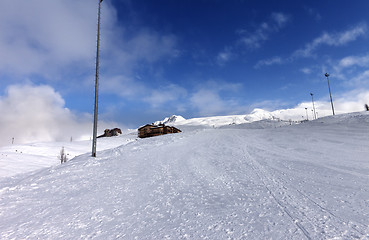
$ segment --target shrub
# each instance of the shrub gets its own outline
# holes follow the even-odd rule
[[[61,162],[61,164],[67,162],[67,154],[66,156],[64,148],[63,146],[60,152],[59,158]]]

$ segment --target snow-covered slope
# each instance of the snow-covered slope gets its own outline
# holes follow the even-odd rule
[[[13,145],[2,147],[0,147],[0,178],[13,176],[14,175],[37,170],[47,167],[55,166],[60,164],[60,152],[63,147],[68,160],[69,160],[77,156],[91,151],[92,141],[74,141],[72,142],[51,142],[37,143],[18,145]],[[120,136],[108,138],[97,138],[97,150],[99,151],[119,146],[134,141],[137,136],[137,131],[132,131],[126,132]]]
[[[256,129],[242,128],[234,129],[230,126],[216,129],[193,128],[182,133],[137,140],[118,147],[98,152],[98,158],[91,158],[89,154],[79,156],[65,164],[56,166],[37,172],[0,179],[0,239],[184,239],[369,239],[369,157],[369,113],[355,113],[321,119],[297,125]]]

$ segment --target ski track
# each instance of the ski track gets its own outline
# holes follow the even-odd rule
[[[314,172],[298,175],[304,171],[301,167],[307,166],[306,170],[313,170],[318,166],[325,166],[335,173],[352,174],[361,186],[366,186],[361,182],[369,179],[356,171],[339,171],[339,167],[328,168],[330,163],[316,165],[299,158],[308,155],[304,152],[312,149],[289,149],[288,140],[277,139],[273,133],[268,133],[268,138],[254,130],[209,129],[176,135],[170,135],[149,139],[142,139],[118,148],[100,152],[101,157],[84,162],[87,156],[78,157],[66,164],[40,171],[23,178],[1,181],[0,198],[0,239],[46,238],[51,239],[218,239],[362,239],[369,236],[368,220],[362,220],[369,216],[367,201],[369,195],[367,188],[362,190],[359,201],[366,198],[362,209],[342,208],[354,200],[348,199],[340,204],[339,199],[329,202],[322,192],[328,187],[328,182],[321,186],[324,189],[315,189]],[[270,145],[261,144],[260,140],[247,137],[251,133],[254,138],[264,138]],[[352,220],[356,213],[360,217]],[[305,141],[315,141],[312,137]],[[321,150],[316,149],[315,155]]]
[[[333,238],[338,235],[347,238],[358,238],[364,235],[365,226],[360,225],[360,228],[364,228],[364,230],[359,230],[355,228],[355,225],[348,227],[349,223],[338,217],[329,210],[319,204],[310,198],[300,190],[296,189],[293,187],[287,187],[286,180],[283,178],[274,176],[271,171],[268,171],[251,156],[249,152],[245,152],[245,158],[250,161],[253,169],[256,173],[269,193],[273,198],[281,209],[286,213],[301,231],[307,239],[314,239]],[[248,149],[253,149],[249,145]]]
[[[285,149],[289,147],[281,145],[278,147],[269,147],[261,146],[256,142],[252,141],[247,143],[249,145],[243,150],[246,159],[252,163],[252,167],[256,172],[258,176],[270,194],[276,202],[304,234],[307,239],[317,239],[334,238],[338,236],[349,239],[358,238],[367,236],[368,229],[368,225],[360,222],[347,219],[343,216],[333,213],[333,210],[327,209],[330,207],[323,207],[324,203],[318,203],[318,200],[313,200],[308,193],[304,193],[304,188],[301,188],[288,177],[288,173],[281,171],[281,169],[275,166],[274,160],[270,161],[266,159],[268,155],[274,156],[268,159],[276,159],[276,156],[292,159],[291,155],[295,157],[300,155],[289,151],[287,155]],[[368,175],[355,174],[350,171],[343,171],[346,173],[362,176],[369,180]],[[285,171],[292,167],[285,166],[281,168]],[[340,168],[334,168],[328,167],[332,169],[342,172]],[[367,196],[368,194],[368,189],[364,189]],[[284,163],[288,162],[285,158]],[[365,210],[369,209],[367,205]]]

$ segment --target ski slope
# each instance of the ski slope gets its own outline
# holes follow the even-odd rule
[[[0,239],[217,239],[369,239],[369,114],[365,112],[334,116],[290,126],[281,126],[270,121],[254,123],[254,127],[246,124],[217,128],[205,128],[197,127],[187,128],[181,133],[137,140],[124,143],[124,135],[110,141],[122,139],[123,145],[98,152],[97,158],[91,158],[89,153],[77,157],[64,164],[0,179]]]
[[[19,174],[32,171],[37,171],[43,168],[54,166],[60,164],[60,152],[63,147],[68,160],[72,159],[76,156],[83,154],[87,152],[91,152],[92,146],[92,141],[75,141],[73,142],[46,142],[17,145],[13,145],[2,147],[0,147],[0,178],[13,176]],[[98,143],[97,150],[103,150],[108,149],[129,143],[135,140],[137,135],[136,131],[129,130],[127,133],[119,138],[99,138]]]

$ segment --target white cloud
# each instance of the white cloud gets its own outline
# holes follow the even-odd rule
[[[302,68],[301,71],[302,72],[306,74],[309,74],[313,71],[309,68],[305,67],[306,68]]]
[[[349,80],[350,81],[346,81],[346,85],[350,86],[356,89],[366,89],[368,88],[369,80],[369,70],[366,70],[357,74],[353,77],[352,78],[348,78]]]
[[[320,21],[322,18],[322,17],[319,12],[315,9],[308,7],[304,7],[305,11],[307,11],[308,14],[313,17],[316,21]]]
[[[168,103],[171,103],[176,102],[187,95],[187,93],[186,89],[174,84],[171,84],[163,86],[157,88],[157,89],[149,91],[144,95],[148,95],[148,96],[144,98],[144,101],[149,103],[153,108],[166,108],[162,106]]]
[[[148,89],[147,88],[141,81],[137,80],[134,79],[125,75],[118,75],[110,77],[111,76],[104,76],[104,75],[100,77],[105,80],[104,81],[100,86],[101,91],[107,93],[116,95],[127,98],[133,98],[137,96],[142,96],[142,94],[146,94]]]
[[[273,57],[273,58],[261,60],[256,63],[254,67],[257,68],[259,68],[263,66],[268,66],[276,64],[282,64],[283,62],[282,58],[278,57]]]
[[[242,106],[239,102],[223,99],[217,91],[205,88],[198,90],[190,99],[192,106],[198,109],[200,116],[207,116],[226,115],[235,114],[242,114],[242,112],[246,112],[246,109],[251,109],[260,108],[271,113],[274,116],[284,120],[290,120],[298,121],[306,119],[306,112],[310,121],[313,119],[313,108],[311,100],[299,103],[291,108],[282,108],[289,104],[287,103],[276,100],[270,101],[265,101],[253,104],[247,107]],[[369,90],[362,89],[364,90],[358,90],[347,92],[341,95],[333,95],[335,113],[340,114],[364,111],[364,105],[369,103]],[[332,110],[329,96],[325,98],[314,99],[315,108],[318,118],[332,115]],[[275,110],[269,110],[271,109],[277,109]]]
[[[253,31],[249,31],[244,29],[237,30],[237,33],[241,36],[237,39],[237,43],[232,46],[225,47],[223,51],[219,52],[215,60],[218,65],[223,65],[231,60],[238,54],[235,51],[235,49],[240,46],[244,47],[245,46],[248,48],[253,50],[261,47],[263,43],[269,39],[272,34],[280,31],[287,23],[291,19],[287,14],[276,12],[271,14],[270,18],[268,21],[260,23],[257,28]]]
[[[339,61],[339,66],[344,68],[349,67],[356,65],[361,66],[369,66],[369,54],[365,56],[349,56],[344,58]]]
[[[220,114],[226,109],[227,109],[227,102],[222,99],[221,98],[217,92],[210,90],[204,89],[200,89],[200,90],[193,94],[193,95],[190,99],[191,104],[194,108],[198,109],[200,115],[203,116],[208,116]]]
[[[339,114],[364,111],[364,104],[369,104],[369,91],[364,89],[365,90],[357,90],[348,92],[342,95],[338,95],[336,99],[334,94],[333,99],[335,114]],[[306,107],[309,120],[313,119],[313,108],[311,100],[306,102],[302,102],[291,108],[281,109],[280,108],[270,112],[276,117],[278,117],[284,120],[289,120],[289,119],[298,121],[306,119]],[[328,96],[327,100],[321,98],[314,101],[316,113],[318,118],[326,116],[332,116],[332,111],[331,104]],[[264,105],[267,104],[275,105],[274,100],[269,103],[265,102]],[[260,104],[258,105],[253,105],[257,108],[260,108]],[[274,105],[274,110],[276,107]]]
[[[289,21],[289,17],[286,15],[282,13],[272,13],[271,18],[277,23],[278,27],[279,28],[285,27],[283,26]]]
[[[355,56],[354,55],[348,56],[338,60],[329,61],[330,68],[332,73],[331,76],[342,81],[344,87],[351,89],[368,89],[369,79],[369,69],[368,71],[369,63],[369,55],[367,52],[365,55],[361,55]],[[323,69],[322,74],[326,71]]]
[[[96,4],[90,1],[86,2],[81,0],[47,1],[37,0],[31,1],[17,0],[4,2],[0,10],[0,29],[2,29],[0,36],[0,50],[2,54],[0,61],[1,70],[8,72],[20,74],[34,74],[51,75],[65,66],[74,63],[82,64],[90,59],[94,60],[94,49],[96,38]],[[110,8],[107,6],[108,16],[114,15]],[[105,19],[107,25],[109,19]]]
[[[346,93],[338,98],[334,102],[334,106],[338,113],[346,113],[351,112],[364,111],[364,106],[365,104],[369,104],[369,91],[367,90],[356,90]]]
[[[254,66],[255,68],[259,68],[263,66],[268,66],[276,64],[281,64],[291,62],[297,58],[306,57],[310,57],[314,56],[316,49],[320,47],[325,45],[330,46],[335,46],[335,47],[344,45],[350,42],[354,41],[367,33],[367,24],[360,24],[346,31],[335,33],[324,33],[320,36],[316,38],[311,42],[305,45],[305,48],[299,49],[295,51],[288,57],[284,59],[277,57],[272,58],[268,59],[259,60]],[[367,65],[369,61],[369,56],[359,57],[354,57],[350,56],[341,60],[338,66],[341,67],[348,67],[354,65],[361,65],[359,66]],[[303,68],[301,71],[308,75],[308,68]],[[334,67],[337,68],[337,66]]]
[[[65,108],[65,103],[60,94],[55,91],[52,87],[46,85],[36,86],[29,84],[24,85],[13,85],[8,87],[5,96],[0,97],[0,112],[2,113],[0,117],[0,145],[9,145],[13,136],[17,144],[30,142],[49,141],[67,141],[72,137],[76,140],[92,135],[92,116],[85,114],[78,115]],[[109,124],[100,121],[99,125],[102,129]]]
[[[261,43],[267,40],[269,36],[266,29],[268,29],[267,25],[265,24],[260,26],[262,27],[253,33],[241,38],[240,41],[241,43],[245,44],[248,48],[253,49],[259,48],[261,47]]]
[[[235,84],[223,83],[220,81],[216,82],[212,80],[213,81],[208,81],[201,84],[196,87],[196,91],[194,91],[189,99],[190,104],[192,108],[198,111],[201,116],[210,116],[228,114],[233,114],[237,113],[244,112],[246,107],[233,98],[227,98],[223,97],[223,93],[227,92],[230,93],[235,93],[241,88],[242,84]]]
[[[289,21],[289,17],[285,14],[281,13],[272,13],[271,15],[271,19],[270,21],[261,23],[257,29],[253,32],[249,32],[245,30],[242,30],[238,31],[242,36],[239,41],[251,49],[259,48],[263,42],[269,39],[271,34],[277,32],[282,28],[283,28],[288,21]]]
[[[123,97],[128,100],[135,99],[136,102],[141,101],[147,103],[149,103],[152,108],[159,108],[164,105],[176,103],[187,95],[187,90],[184,88],[176,84],[162,84],[152,85],[149,83],[144,83],[138,78],[133,79],[124,75],[118,75],[113,77],[104,77],[104,83],[100,87],[101,91],[105,93],[114,94]]]
[[[297,50],[292,54],[292,57],[309,57],[313,55],[315,50],[319,47],[324,45],[331,46],[341,46],[353,41],[354,41],[361,36],[365,35],[367,31],[367,25],[365,24],[360,24],[358,25],[345,31],[336,33],[323,33],[320,37],[316,38],[311,42],[307,44],[306,44],[305,48]]]
[[[217,60],[218,65],[223,65],[227,62],[231,60],[233,56],[232,49],[228,47],[223,50],[225,51],[220,52],[217,57],[216,62]]]
[[[55,0],[51,1],[39,0],[28,1],[24,0],[15,0],[3,2],[0,11],[0,50],[1,54],[0,63],[0,71],[11,76],[20,75],[19,79],[24,79],[24,76],[36,75],[44,77],[50,83],[60,80],[65,80],[65,75],[68,74],[80,78],[94,72],[96,52],[96,37],[98,1],[70,0]],[[162,34],[154,30],[140,26],[129,32],[122,27],[118,25],[117,12],[109,1],[103,1],[102,5],[101,20],[100,68],[110,77],[124,73],[128,76],[132,76],[135,68],[146,66],[157,61],[175,58],[179,53],[176,48],[177,42],[175,36],[170,34]],[[79,84],[78,81],[70,81],[69,84]],[[145,65],[141,62],[150,63]]]
[[[141,30],[135,37],[128,41],[128,52],[129,52],[138,59],[143,59],[149,62],[154,62],[164,57],[169,57],[167,58],[175,57],[180,53],[175,49],[176,45],[176,39],[174,35],[161,35],[155,31]]]

